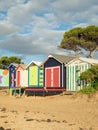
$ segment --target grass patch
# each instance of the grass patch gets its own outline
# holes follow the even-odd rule
[[[92,94],[96,92],[96,91],[93,87],[87,86],[84,87],[84,88],[78,91],[79,93],[88,94]]]

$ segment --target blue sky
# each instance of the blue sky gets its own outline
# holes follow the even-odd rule
[[[73,1],[67,0],[0,0],[0,56],[16,56],[21,57],[23,62],[27,64],[33,60],[36,61],[42,61],[51,53],[63,54],[68,55],[72,53],[72,52],[58,50],[57,47],[60,43],[63,37],[64,32],[71,29],[71,28],[76,27],[78,26],[83,27],[90,25],[94,25],[98,26],[98,0],[71,0]],[[98,58],[98,53],[96,53],[95,58]]]

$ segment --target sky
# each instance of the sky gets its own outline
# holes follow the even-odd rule
[[[42,61],[51,53],[68,55],[72,53],[65,50],[59,50],[57,47],[60,43],[63,37],[65,31],[67,31],[75,27],[84,27],[90,25],[94,25],[98,26],[98,0],[46,0],[0,0],[0,57],[5,56],[16,56],[22,59],[23,62],[27,64],[34,60],[35,61]],[[94,57],[98,59],[98,53],[96,53]]]

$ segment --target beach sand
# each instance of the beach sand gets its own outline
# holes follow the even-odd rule
[[[52,96],[47,96],[43,97],[39,96],[31,96],[27,97],[24,95],[20,97],[19,96],[13,97],[15,96],[9,96],[8,94],[0,92],[0,130],[10,130],[98,130],[98,94],[92,97],[83,96],[79,95],[63,95],[63,94]]]

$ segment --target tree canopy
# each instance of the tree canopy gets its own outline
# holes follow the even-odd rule
[[[6,56],[2,57],[0,59],[0,68],[3,69],[8,68],[8,66],[12,63],[16,63],[20,64],[23,63],[20,58],[13,56],[9,57]]]
[[[85,80],[87,84],[90,84],[91,86],[98,87],[98,65],[95,65],[93,66],[84,72],[81,73],[80,78],[81,80]]]
[[[57,47],[62,48],[67,50],[71,50],[75,52],[75,56],[76,55],[80,52],[78,51],[82,51],[84,48],[84,50],[89,51],[89,53],[88,57],[89,57],[93,58],[96,51],[98,51],[98,26],[90,25],[92,26],[83,27],[85,28],[77,27],[72,29],[64,33],[64,36],[59,46]]]

